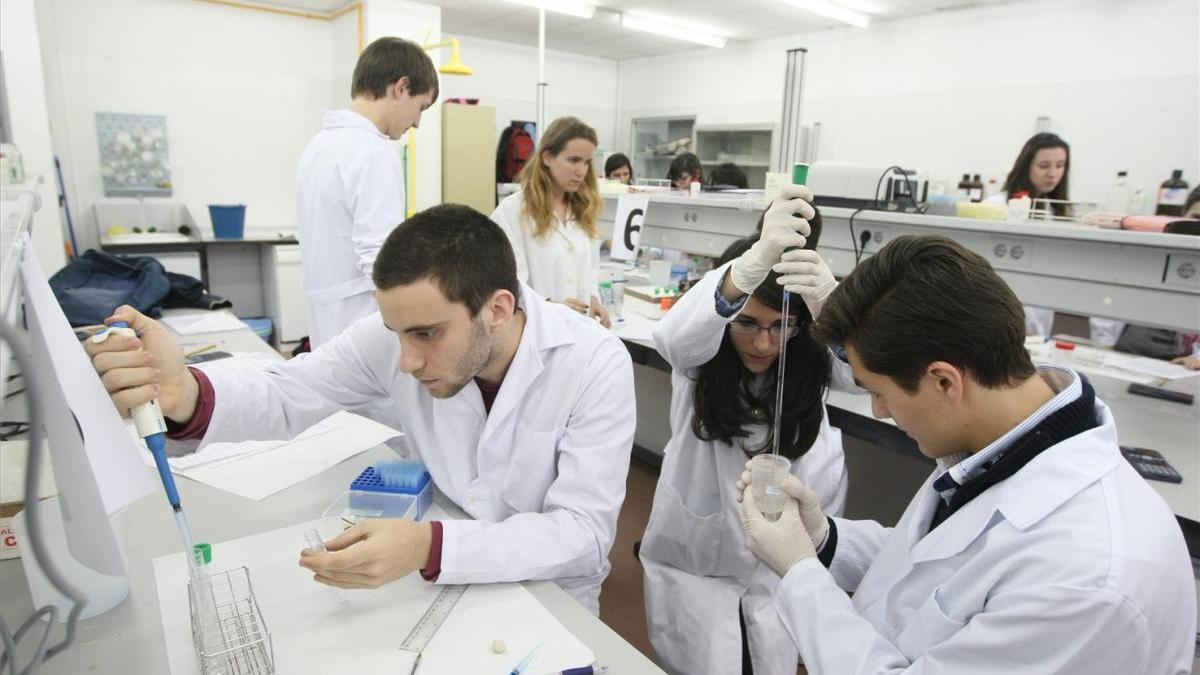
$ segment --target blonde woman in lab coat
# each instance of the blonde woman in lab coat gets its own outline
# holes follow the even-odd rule
[[[690,675],[748,673],[759,675],[795,675],[799,655],[772,605],[772,596],[781,579],[746,550],[734,485],[749,457],[771,451],[779,340],[788,341],[788,355],[780,453],[792,461],[792,472],[815,490],[824,509],[840,514],[848,487],[839,430],[830,427],[822,403],[835,357],[807,335],[812,313],[836,284],[824,264],[814,265],[814,279],[823,272],[807,303],[793,299],[787,337],[780,334],[782,287],[770,269],[787,246],[800,246],[815,261],[820,222],[810,205],[796,199],[775,203],[764,217],[763,234],[733,243],[722,257],[731,261],[710,272],[676,304],[654,331],[656,347],[672,366],[671,439],[667,446],[650,519],[641,546],[649,633],[660,666],[671,673]],[[809,219],[813,227],[793,215],[795,210]]]
[[[516,256],[519,278],[551,301],[563,303],[577,311],[596,316],[606,328],[611,324],[608,313],[597,297],[600,241],[597,220],[603,208],[592,163],[597,144],[595,130],[574,116],[553,120],[542,136],[536,151],[521,171],[522,190],[505,198],[490,217],[507,232]]]

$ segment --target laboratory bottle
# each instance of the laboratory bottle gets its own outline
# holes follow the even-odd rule
[[[1115,183],[1111,185],[1106,193],[1104,205],[1104,211],[1108,212],[1125,214],[1129,214],[1130,192],[1126,181],[1127,171],[1118,171]]]
[[[969,185],[969,199],[973,202],[981,202],[983,199],[983,184],[979,174],[975,174],[972,178]]]
[[[1183,214],[1183,208],[1186,202],[1188,183],[1182,179],[1182,170],[1178,169],[1172,171],[1171,178],[1162,183],[1158,193],[1156,215],[1179,216]]]
[[[1000,185],[998,180],[995,176],[991,176],[988,180],[984,187],[984,191],[983,196],[985,200],[999,193],[1000,189]]]
[[[1143,215],[1145,211],[1145,190],[1141,185],[1134,189],[1130,199],[1129,210],[1129,215]]]

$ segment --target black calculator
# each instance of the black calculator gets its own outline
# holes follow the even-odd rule
[[[1149,480],[1155,480],[1178,484],[1182,482],[1182,477],[1174,467],[1158,452],[1150,449],[1124,446],[1119,447],[1123,455],[1141,476]]]

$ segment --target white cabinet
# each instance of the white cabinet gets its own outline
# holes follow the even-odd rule
[[[262,264],[266,313],[274,322],[276,338],[280,342],[295,342],[308,335],[308,311],[306,298],[303,288],[303,278],[300,245],[272,245],[262,247]]]
[[[635,179],[654,179],[665,180],[671,163],[676,155],[693,151],[695,117],[656,117],[632,119],[632,160]]]
[[[696,128],[696,150],[706,177],[719,165],[729,163],[737,165],[747,176],[749,189],[763,189],[765,185],[765,175],[772,163],[773,138],[774,124],[746,125],[720,125],[700,126]]]

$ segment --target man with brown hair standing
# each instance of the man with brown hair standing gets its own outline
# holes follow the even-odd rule
[[[353,71],[350,108],[326,112],[323,129],[310,141],[301,158],[297,178],[297,221],[303,260],[304,288],[307,297],[310,341],[314,350],[357,320],[378,310],[371,275],[374,260],[387,235],[405,218],[404,179],[400,160],[393,143],[411,128],[419,127],[421,113],[437,100],[439,88],[435,64],[419,45],[399,38],[387,37],[375,40],[363,50]]]
[[[791,499],[778,521],[765,521],[748,489],[743,492],[743,520],[749,548],[783,577],[775,598],[776,608],[811,673],[1188,673],[1192,667],[1196,614],[1191,565],[1182,534],[1169,508],[1120,455],[1113,416],[1084,377],[1064,367],[1034,367],[1024,346],[1023,312],[1018,299],[984,259],[946,237],[899,236],[849,274],[829,298],[813,328],[818,339],[844,347],[857,382],[870,394],[875,417],[890,417],[938,465],[894,527],[824,516],[812,491],[794,480],[784,485]],[[804,275],[784,262],[776,271]]]

